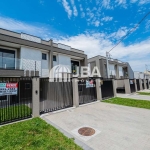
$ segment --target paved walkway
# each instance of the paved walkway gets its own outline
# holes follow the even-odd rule
[[[128,98],[142,100],[146,100],[150,101],[150,96],[144,95],[140,95],[137,93],[133,93],[131,94],[117,94],[117,97]],[[142,91],[139,92],[149,92],[150,94],[150,90],[144,90]]]
[[[45,119],[51,122],[55,126],[59,127],[59,129],[63,132],[69,133],[69,135],[71,135],[76,139],[90,147],[83,147],[85,148],[83,149],[87,149],[91,148],[95,150],[130,150],[150,150],[150,110],[130,107],[123,106],[104,103],[103,102],[100,102],[85,106],[83,106],[78,108],[65,111],[59,113],[51,114],[47,115],[42,118]],[[84,126],[89,126],[95,129],[96,129],[97,135],[91,138],[92,139],[87,139],[81,136],[78,136],[78,133],[76,133],[77,129]]]

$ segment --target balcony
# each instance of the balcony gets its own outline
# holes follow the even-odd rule
[[[24,72],[22,66],[21,60],[16,58],[2,57],[0,55],[0,76],[24,76]]]

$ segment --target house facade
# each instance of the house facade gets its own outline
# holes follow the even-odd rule
[[[109,64],[109,72],[110,78],[120,79],[127,78],[133,79],[134,77],[134,73],[130,65],[128,64],[130,63],[120,61],[116,59],[112,59],[112,58],[108,60]],[[95,66],[97,66],[99,68],[101,75],[103,78],[107,78],[107,66],[106,57],[98,55],[98,56],[93,57],[88,59],[88,63],[92,71]]]
[[[134,78],[137,79],[146,79],[150,80],[150,73],[148,72],[146,72],[134,71]]]
[[[55,66],[58,65],[64,65],[68,67],[70,71],[71,72],[67,72],[71,74],[76,74],[76,68],[79,67],[83,66],[87,66],[87,55],[84,54],[84,51],[78,50],[73,48],[69,46],[58,43],[54,43],[52,40],[48,41],[43,40],[40,38],[30,35],[22,33],[18,33],[2,29],[0,29],[0,76],[32,76],[49,77],[50,70]]]

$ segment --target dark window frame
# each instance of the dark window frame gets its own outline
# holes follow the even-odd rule
[[[43,53],[42,54],[42,60],[47,60],[47,54]]]
[[[57,58],[56,55],[53,55],[53,61],[57,62]]]

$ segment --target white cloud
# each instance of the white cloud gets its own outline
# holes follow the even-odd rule
[[[107,9],[113,9],[113,7],[111,5],[111,1],[109,0],[103,0],[102,2],[102,6]]]
[[[135,3],[139,0],[130,0],[131,3]]]
[[[3,17],[0,16],[0,28],[3,28],[9,30],[21,32],[25,32],[30,34],[45,33],[47,32],[47,29],[43,27],[37,27],[33,25],[30,25],[28,24],[14,19]]]
[[[149,19],[146,23],[146,29],[149,29],[150,27],[150,21]]]
[[[118,29],[119,30],[115,32],[110,34],[108,37],[111,38],[118,40],[119,40],[127,34],[128,30],[128,28],[126,27],[122,27]]]
[[[81,14],[81,18],[84,18],[85,17],[85,13],[83,11]]]
[[[100,23],[101,22],[97,20],[97,21],[94,22],[95,26],[98,27],[99,27]]]
[[[88,57],[92,57],[97,55],[101,55],[105,56],[106,51],[110,50],[114,45],[110,38],[109,38],[110,36],[104,33],[97,33],[89,34],[91,33],[87,33],[83,34],[79,34],[79,35],[66,38],[59,39],[55,39],[56,42],[63,43],[71,46],[78,49],[84,50]],[[143,71],[145,64],[146,63],[150,63],[149,56],[150,58],[150,39],[147,39],[147,40],[137,43],[126,46],[122,43],[114,49],[111,53],[112,57],[115,58],[123,60],[125,59],[126,63],[128,60],[130,64],[131,61],[131,66],[134,70],[138,71]]]
[[[105,22],[113,20],[113,17],[105,16],[106,17],[102,18],[102,21],[107,21]]]
[[[62,0],[62,3],[64,8],[68,15],[69,20],[70,19],[72,15],[72,11],[70,7],[68,2],[66,0]]]
[[[44,0],[40,0],[40,4],[43,5],[44,5]]]
[[[139,4],[143,5],[144,4],[150,3],[150,0],[140,0]]]
[[[73,8],[73,12],[74,16],[78,16],[78,12],[76,7],[75,4],[74,0],[71,0],[71,3]]]

